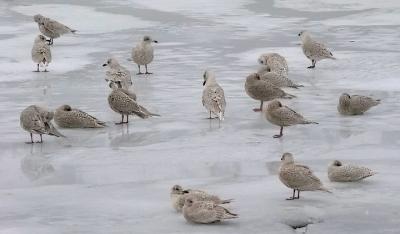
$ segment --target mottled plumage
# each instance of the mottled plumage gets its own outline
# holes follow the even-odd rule
[[[78,109],[72,108],[68,105],[62,105],[55,111],[54,118],[55,123],[60,127],[65,128],[102,128],[106,126],[104,121],[100,121],[96,118]]]
[[[45,70],[43,71],[47,71],[47,67],[51,61],[52,60],[51,53],[49,45],[47,45],[46,40],[46,39],[43,35],[39,35],[35,38],[34,43],[31,52],[32,59],[37,65],[37,70],[35,71],[39,72],[39,66],[44,66]]]
[[[209,194],[203,191],[199,190],[188,189],[184,190],[183,189],[182,187],[178,185],[174,185],[171,190],[170,196],[171,198],[172,205],[177,212],[181,212],[185,201],[188,196],[191,196],[194,200],[199,201],[208,201],[213,202],[216,204],[225,204],[229,203],[233,201],[233,199],[221,200],[218,196]]]
[[[223,89],[220,86],[216,81],[215,77],[213,73],[209,71],[205,71],[204,75],[203,76],[204,80],[203,85],[204,86],[202,98],[202,102],[204,107],[208,110],[210,114],[210,118],[211,118],[211,114],[218,116],[219,120],[223,120],[226,104],[226,102]]]
[[[272,71],[277,73],[281,75],[288,76],[289,69],[285,58],[279,54],[275,53],[266,53],[259,56],[258,61],[259,64],[263,65],[265,71]]]
[[[313,40],[310,35],[307,31],[303,31],[298,34],[298,35],[301,39],[302,43],[302,50],[306,57],[312,61],[312,65],[307,68],[314,68],[317,61],[319,61],[325,59],[335,59],[332,54],[323,43]]]
[[[150,36],[144,36],[143,40],[132,49],[132,58],[133,60],[138,66],[139,71],[138,74],[143,74],[140,70],[140,66],[143,65],[145,66],[146,72],[145,74],[150,74],[147,69],[147,65],[153,61],[154,55],[154,51],[153,47],[151,43],[154,42],[154,43],[158,43],[158,41],[154,40],[152,40]]]
[[[299,197],[300,191],[312,191],[319,190],[323,191],[330,192],[328,189],[324,188],[321,182],[313,173],[309,167],[299,164],[295,164],[293,157],[291,153],[284,153],[281,158],[281,165],[279,171],[279,178],[283,184],[289,188],[293,189],[293,196],[287,200],[297,199],[301,198]],[[298,195],[296,198],[295,193],[296,189],[298,191]]]
[[[301,85],[295,84],[294,82],[289,79],[288,78],[288,77],[280,73],[279,73],[272,71],[270,72],[265,72],[261,74],[260,73],[261,80],[264,80],[269,82],[278,87],[288,87],[293,88],[304,87]]]
[[[112,80],[113,82],[120,81],[123,89],[129,90],[129,89],[132,85],[132,81],[130,72],[124,67],[119,64],[116,58],[109,58],[103,65],[103,67],[108,67],[108,71],[106,71],[106,81]]]
[[[278,87],[274,85],[270,82],[265,80],[262,80],[258,73],[254,73],[247,76],[245,84],[245,90],[248,95],[253,99],[261,101],[260,108],[261,109],[254,109],[254,111],[261,111],[263,106],[263,102],[272,100],[276,98],[284,98],[289,99],[295,97],[295,96],[287,93]]]
[[[374,175],[377,173],[375,172],[370,169],[365,167],[347,164],[342,164],[342,162],[335,160],[329,165],[328,170],[328,178],[333,182],[349,182],[358,181]]]
[[[379,99],[375,99],[365,96],[358,95],[354,95],[350,96],[349,94],[345,93],[344,93],[340,96],[339,101],[339,103],[337,107],[337,108],[339,112],[340,113],[344,115],[361,115],[372,107],[377,105],[381,103]]]
[[[272,100],[268,105],[266,113],[265,111],[265,116],[268,121],[273,124],[281,127],[279,135],[274,135],[274,138],[278,138],[282,136],[283,136],[283,127],[286,126],[290,126],[300,124],[318,124],[317,122],[313,122],[305,119],[304,117],[293,110],[286,106],[284,106],[277,100]]]
[[[229,219],[238,218],[238,215],[231,212],[227,209],[213,202],[207,201],[197,201],[189,195],[185,201],[183,209],[183,214],[185,219],[190,222],[196,223],[207,224],[219,222],[223,220]]]
[[[38,14],[34,16],[34,21],[38,23],[39,29],[41,33],[50,38],[49,44],[53,44],[53,39],[59,37],[64,34],[69,33],[74,33],[77,31],[75,30],[70,28],[56,21]]]
[[[39,134],[41,139],[38,143],[42,143],[42,134],[52,135],[58,137],[65,137],[61,133],[60,134],[50,121],[53,119],[54,113],[49,111],[44,108],[35,105],[31,105],[22,111],[20,117],[20,124],[22,128],[30,133],[31,139],[30,143],[34,143],[33,138],[33,134]]]
[[[128,123],[128,115],[134,115],[138,116],[143,119],[153,116],[159,116],[158,114],[150,113],[147,109],[140,105],[136,101],[136,95],[126,90],[121,88],[120,85],[111,85],[115,82],[109,81],[110,85],[113,89],[108,98],[108,102],[111,109],[118,113],[122,115],[122,121],[116,124]],[[127,121],[123,122],[125,114],[127,117]],[[117,84],[120,82],[116,82]]]

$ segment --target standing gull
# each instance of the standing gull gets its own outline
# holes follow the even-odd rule
[[[275,138],[279,138],[283,136],[283,127],[295,125],[300,124],[319,124],[316,122],[305,120],[304,117],[293,110],[286,106],[284,106],[277,100],[272,100],[268,105],[266,113],[265,111],[265,116],[267,120],[271,123],[275,125],[280,126],[280,133],[281,134],[272,136]]]
[[[104,121],[100,121],[96,118],[78,109],[72,108],[68,105],[63,105],[56,109],[54,116],[54,120],[56,124],[60,127],[65,128],[102,128],[106,126]]]
[[[145,74],[153,74],[148,72],[147,65],[153,61],[154,55],[154,51],[153,47],[151,43],[154,42],[154,43],[158,43],[158,41],[154,40],[149,36],[144,36],[143,40],[132,49],[132,58],[134,62],[138,65],[139,70],[137,74],[143,74],[140,70],[140,65],[144,65],[146,70]]]
[[[227,209],[213,202],[207,201],[197,201],[190,196],[186,198],[183,209],[183,213],[184,217],[187,221],[195,223],[208,224],[212,223],[221,222],[222,220],[238,218],[238,215],[231,212]]]
[[[260,108],[258,109],[252,109],[255,111],[262,111],[264,101],[268,101],[272,100],[276,98],[284,98],[289,99],[294,97],[296,96],[286,93],[278,87],[274,85],[270,82],[265,80],[262,80],[259,74],[255,73],[254,73],[247,76],[245,84],[245,90],[248,95],[252,98],[260,101]]]
[[[115,124],[122,124],[130,122],[128,119],[129,115],[136,115],[143,119],[153,116],[160,116],[160,115],[149,112],[147,109],[140,105],[136,101],[136,94],[132,93],[127,90],[123,89],[120,82],[114,82],[110,80],[108,85],[114,90],[109,94],[108,98],[108,102],[111,109],[120,114],[121,114],[122,118],[121,122]],[[124,122],[124,116],[126,116],[126,122]]]
[[[333,182],[352,182],[361,180],[374,175],[377,173],[370,169],[365,167],[348,164],[344,164],[340,161],[339,160],[335,160],[329,165],[328,170],[328,178]]]
[[[220,86],[216,81],[215,76],[212,71],[205,71],[203,75],[204,80],[203,85],[204,86],[202,98],[202,102],[203,106],[209,111],[210,120],[212,118],[212,114],[218,116],[219,120],[223,120],[226,104],[224,93],[223,89]]]
[[[44,66],[44,72],[47,72],[47,68],[48,64],[52,61],[51,53],[49,45],[47,45],[46,40],[46,39],[43,35],[39,35],[35,38],[34,43],[31,52],[32,59],[37,65],[37,70],[34,72],[39,72],[39,65]]]
[[[64,34],[69,33],[74,33],[77,31],[75,30],[70,28],[56,21],[38,14],[34,16],[34,21],[38,23],[39,29],[41,33],[50,38],[49,43],[49,45],[53,44],[53,39],[59,37]]]
[[[30,133],[31,141],[26,143],[34,143],[33,138],[33,134],[40,134],[40,141],[36,143],[43,143],[42,136],[43,134],[52,135],[58,137],[65,137],[60,133],[58,132],[56,128],[52,125],[51,121],[53,118],[54,114],[43,108],[35,105],[31,105],[22,111],[20,117],[20,124],[22,128]]]
[[[123,89],[124,89],[128,90],[132,85],[131,75],[129,71],[118,63],[117,59],[112,57],[107,60],[103,65],[103,67],[108,67],[108,71],[106,73],[106,77],[107,75],[106,81],[112,80],[113,81],[120,81]]]
[[[258,63],[262,65],[265,69],[262,69],[266,71],[271,71],[287,76],[289,71],[287,63],[285,58],[279,54],[277,53],[267,53],[260,55],[258,59]]]
[[[283,184],[289,188],[293,189],[293,196],[287,199],[288,200],[300,199],[300,191],[314,191],[319,190],[323,191],[330,192],[328,189],[324,188],[321,182],[313,173],[309,167],[299,164],[295,164],[293,156],[291,153],[284,153],[281,158],[281,165],[279,171],[279,178]],[[297,189],[297,197],[294,195]]]
[[[191,196],[194,200],[199,201],[206,201],[213,202],[216,204],[225,204],[229,203],[233,201],[233,199],[221,200],[218,196],[209,194],[203,191],[199,190],[188,189],[184,190],[183,189],[180,185],[174,185],[171,190],[170,196],[173,208],[178,212],[181,212],[184,205],[185,201],[188,196]]]
[[[381,103],[379,99],[374,99],[370,97],[358,95],[354,95],[350,96],[349,94],[345,93],[344,93],[340,96],[339,101],[337,108],[340,114],[345,115],[361,115],[372,107],[377,105]]]
[[[326,47],[323,43],[313,40],[310,35],[307,31],[302,31],[297,35],[301,38],[302,44],[302,50],[306,57],[312,61],[312,65],[307,68],[315,68],[316,63],[321,60],[326,59],[337,59],[333,57],[333,55]]]

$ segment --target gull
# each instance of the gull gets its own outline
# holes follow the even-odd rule
[[[333,182],[352,182],[362,180],[368,177],[375,175],[377,173],[370,169],[365,167],[348,164],[344,164],[340,161],[339,160],[335,160],[329,165],[328,170],[328,178]]]
[[[252,98],[261,102],[260,104],[260,108],[258,109],[252,109],[255,111],[262,111],[264,101],[268,101],[272,100],[276,98],[283,98],[290,99],[295,97],[295,96],[287,93],[278,87],[274,85],[270,82],[266,80],[262,80],[259,74],[258,73],[254,73],[247,76],[245,84],[245,90],[248,95]]]
[[[309,167],[303,165],[297,164],[294,161],[293,155],[290,153],[284,153],[281,158],[281,165],[279,171],[279,178],[283,184],[289,188],[293,189],[293,196],[287,199],[288,200],[300,199],[300,191],[314,191],[319,190],[327,192],[331,192],[324,187],[320,180],[313,173]],[[297,189],[297,196],[294,195]]]
[[[65,128],[103,128],[105,125],[106,127],[105,122],[101,121],[94,117],[81,110],[72,107],[68,105],[63,105],[56,109],[56,110],[54,114],[54,120],[56,124],[60,127]]]
[[[154,55],[154,51],[153,47],[151,43],[158,43],[158,41],[154,40],[149,36],[144,36],[143,40],[132,49],[132,58],[134,62],[138,65],[139,70],[137,74],[143,74],[140,70],[140,65],[144,65],[146,70],[145,74],[153,74],[149,72],[148,73],[147,65],[153,61]]]
[[[26,131],[30,133],[31,141],[26,143],[30,144],[34,143],[33,138],[33,134],[40,134],[40,140],[36,143],[43,143],[42,135],[45,134],[54,136],[59,137],[63,137],[65,136],[58,132],[51,122],[52,118],[53,120],[54,113],[36,105],[31,105],[26,108],[21,112],[20,117],[20,126]]]
[[[47,68],[48,64],[52,61],[51,53],[49,45],[47,45],[46,40],[46,39],[43,35],[39,35],[35,38],[34,43],[31,52],[32,59],[37,65],[37,70],[34,72],[39,72],[39,65],[44,66],[44,72],[47,72]]]
[[[220,121],[223,120],[226,104],[224,93],[224,91],[216,81],[215,76],[212,71],[205,71],[203,75],[204,80],[203,85],[204,86],[202,98],[202,103],[205,108],[209,111],[210,119],[212,114],[217,115]]]
[[[222,220],[238,218],[238,215],[229,211],[228,209],[212,202],[206,201],[197,201],[190,196],[186,198],[183,209],[183,213],[184,217],[187,221],[195,223],[208,224],[212,223],[221,222]]]
[[[75,30],[70,28],[60,23],[59,22],[43,16],[39,14],[35,15],[34,16],[34,21],[38,23],[39,29],[41,33],[50,38],[49,43],[49,45],[53,44],[53,39],[59,37],[64,34],[69,33],[74,33],[77,31]]]
[[[123,89],[124,89],[128,90],[132,85],[131,75],[129,71],[124,67],[119,64],[116,58],[111,57],[101,66],[106,67],[108,67],[108,71],[106,73],[106,77],[107,75],[106,81],[112,80],[113,81],[120,81]]]
[[[378,99],[374,99],[370,97],[359,95],[354,95],[350,96],[349,94],[345,93],[344,93],[340,96],[339,101],[337,108],[340,114],[345,115],[361,115],[372,107],[376,106],[376,105],[380,104],[380,100]]]
[[[312,61],[312,65],[307,68],[315,68],[316,63],[321,60],[326,59],[336,59],[323,43],[316,41],[312,39],[310,33],[306,31],[302,31],[297,35],[301,38],[302,44],[302,50],[306,57]]]
[[[266,113],[265,114],[266,119],[271,123],[275,125],[280,126],[280,133],[281,134],[272,136],[275,138],[279,138],[283,136],[283,127],[295,125],[300,124],[319,124],[316,122],[310,121],[305,119],[304,117],[293,110],[286,106],[284,106],[277,100],[273,100],[268,104]]]
[[[129,115],[134,115],[138,116],[143,119],[153,116],[161,116],[150,112],[145,108],[137,103],[135,94],[130,92],[127,90],[123,89],[121,84],[119,81],[115,82],[110,80],[108,85],[112,88],[112,92],[108,95],[108,102],[111,109],[120,114],[121,114],[122,118],[121,122],[115,124],[124,124],[129,122]],[[124,116],[126,116],[126,122],[124,122]]]
[[[181,212],[184,205],[185,199],[189,196],[191,196],[194,200],[199,201],[208,201],[213,202],[216,204],[225,204],[229,203],[233,201],[233,199],[229,199],[223,200],[218,197],[219,196],[208,194],[207,192],[199,190],[187,189],[183,190],[183,188],[179,185],[174,185],[171,189],[170,195],[171,201],[173,206],[177,212]]]

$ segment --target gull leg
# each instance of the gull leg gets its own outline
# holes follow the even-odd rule
[[[310,69],[315,68],[316,61],[314,60],[312,60],[312,66],[306,67]]]
[[[119,125],[125,123],[123,122],[124,118],[124,116],[125,115],[121,114],[122,117],[121,122],[117,123],[114,124]]]
[[[125,123],[128,123],[129,122],[128,117],[129,119],[129,115],[126,115],[127,118],[125,119],[127,119]]]
[[[298,194],[296,198],[294,199],[299,199],[300,197],[300,192],[301,191],[297,190]]]
[[[147,65],[146,63],[145,67],[146,71],[145,74],[153,74],[149,72],[148,73]]]
[[[136,74],[139,75],[143,74],[140,70],[140,65],[138,65],[139,72]]]
[[[254,108],[253,111],[256,112],[261,112],[262,110],[263,105],[263,101],[261,101],[259,110],[258,108]]]
[[[37,65],[37,69],[32,72],[40,72],[39,67],[39,62]]]
[[[27,144],[33,144],[34,143],[33,139],[33,135],[34,134],[30,133],[31,141],[29,142],[24,142]]]
[[[279,138],[283,136],[283,126],[281,126],[280,130],[280,134],[278,135],[274,135],[273,138]]]
[[[297,190],[293,189],[293,193],[292,197],[287,198],[286,200],[292,200],[296,199],[295,196],[295,191]]]
[[[38,134],[40,135],[40,141],[35,142],[37,143],[43,143],[42,136],[42,134]]]

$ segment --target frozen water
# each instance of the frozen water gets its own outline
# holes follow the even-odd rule
[[[255,233],[400,233],[399,167],[400,131],[399,96],[400,84],[398,80],[400,55],[398,1],[310,1],[268,1],[256,0],[214,1],[210,0],[188,1],[87,0],[79,1],[20,0],[0,2],[0,70],[0,127],[2,135],[0,165],[0,233]],[[266,122],[262,115],[251,111],[259,104],[244,93],[245,76],[257,70],[259,53],[278,52],[288,59],[290,79],[306,86],[298,90],[288,90],[299,98],[283,102],[310,119],[320,122],[319,126],[298,126],[287,128],[283,140],[272,139],[279,129]],[[134,88],[140,102],[150,110],[163,116],[144,120],[135,119],[127,126],[114,126],[121,117],[109,109],[107,102],[108,88],[105,81],[105,70],[101,66],[111,54],[134,74],[138,67],[128,60],[132,48],[146,33],[159,41],[155,48],[155,61],[148,67],[154,74],[148,77],[133,76]],[[44,136],[45,144],[25,145],[30,136],[19,127],[19,113],[31,103],[54,108],[66,103],[82,109],[108,122],[108,128],[87,130],[59,130],[68,137],[63,139]],[[189,224],[170,207],[169,189],[174,184],[203,189],[236,201],[229,207],[241,215],[238,220],[210,226]],[[79,31],[76,35],[66,35],[57,39],[52,47],[53,61],[49,67],[50,73],[32,73],[35,66],[30,59],[30,50],[38,30],[31,16],[37,13],[49,16]],[[301,200],[286,201],[292,192],[279,182],[277,172],[282,152],[292,152],[299,162],[309,165],[333,193],[303,192]],[[208,115],[201,104],[202,74],[205,69],[213,69],[227,97],[226,119],[221,124],[205,119]],[[328,164],[333,158],[370,167],[380,173],[362,182],[347,184],[329,183],[326,173]],[[330,47],[338,60],[321,61],[315,70],[306,69],[311,63],[301,52],[297,35],[301,29],[307,29]],[[340,117],[335,109],[341,92],[364,94],[382,99],[382,104],[372,109],[363,116]],[[294,231],[291,227],[306,225],[303,229]]]

